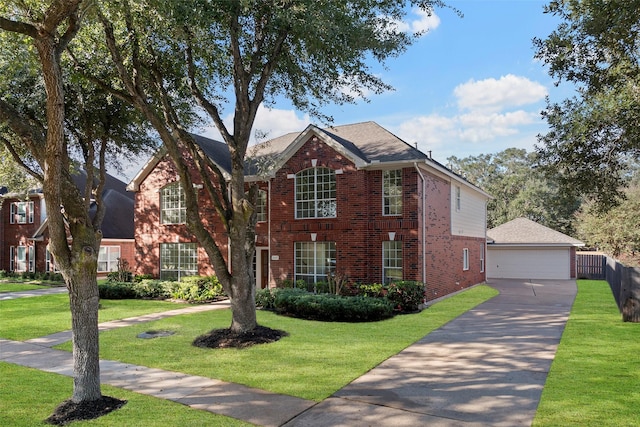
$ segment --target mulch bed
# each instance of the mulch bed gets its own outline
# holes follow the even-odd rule
[[[206,334],[199,336],[193,341],[193,345],[202,348],[246,348],[254,345],[274,342],[284,337],[289,335],[287,332],[262,326],[258,326],[252,330],[242,333],[232,332],[229,328],[223,329],[215,329]]]
[[[103,395],[100,399],[76,403],[70,400],[66,400],[57,407],[52,415],[44,421],[53,425],[63,426],[75,421],[89,420],[98,418],[120,408],[125,405],[127,401]]]

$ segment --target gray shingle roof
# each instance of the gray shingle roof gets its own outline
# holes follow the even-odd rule
[[[487,237],[496,244],[515,245],[543,245],[566,246],[584,246],[584,243],[581,241],[525,218],[521,217],[508,222],[487,231]]]

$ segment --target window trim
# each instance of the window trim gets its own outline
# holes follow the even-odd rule
[[[401,216],[403,212],[403,185],[402,180],[403,178],[402,169],[383,170],[382,177],[382,216]],[[390,189],[398,188],[397,184],[393,187],[389,184],[395,180],[399,180],[399,186],[400,194],[396,195],[392,195]],[[398,208],[399,212],[390,213],[392,206]],[[397,176],[390,176],[391,173],[397,174]],[[392,200],[396,202],[392,204]],[[388,181],[389,185],[387,185]]]
[[[257,201],[256,212],[256,222],[268,222],[268,216],[267,205],[268,195],[267,191],[262,189],[258,189]]]
[[[484,243],[480,243],[480,271],[482,274],[485,270],[485,245]]]
[[[118,262],[121,257],[121,247],[117,245],[107,245],[103,246],[100,246],[99,250],[98,259],[98,267],[97,272],[102,273],[106,273],[116,271],[118,270]],[[117,249],[117,257],[114,259],[111,258],[111,249]],[[106,269],[100,269],[100,263],[106,263],[107,267]],[[102,261],[101,257],[103,253],[103,249],[106,254],[107,259]]]
[[[163,277],[163,272],[176,272],[178,281],[183,277],[188,276],[197,275],[199,270],[198,259],[198,247],[197,243],[187,242],[162,242],[159,247],[159,275],[161,280],[170,280]],[[163,247],[168,245],[175,247],[177,251],[177,265],[176,269],[163,269]],[[183,264],[181,256],[184,254],[185,250],[191,248],[193,251],[192,257],[193,255],[192,263],[195,268],[194,270],[183,268]]]
[[[34,223],[34,209],[35,205],[33,201],[17,201],[15,202],[11,202],[10,207],[10,224],[30,224]],[[19,212],[19,206],[24,206],[24,220],[17,220]],[[22,218],[22,214],[21,216],[18,218]]]
[[[335,241],[322,241],[318,242],[314,241],[302,241],[300,242],[294,242],[294,281],[302,280],[306,280],[299,276],[312,277],[313,284],[327,280],[327,274],[335,272],[337,256],[337,246]],[[303,273],[299,272],[300,261],[303,259],[298,257],[298,253],[303,251],[302,245],[308,245],[312,248],[313,262],[313,266],[310,266],[312,273]],[[318,249],[318,245],[325,246],[326,253],[322,253],[328,261],[329,265],[324,265],[324,271],[321,273],[316,272],[323,268],[323,267],[316,262],[319,258]]]
[[[461,211],[461,188],[460,186],[456,186],[455,189],[455,204],[456,210],[457,212]]]
[[[403,246],[402,241],[392,240],[382,241],[382,283],[386,284],[390,283],[395,279],[387,280],[387,271],[399,271],[400,280],[402,280],[404,271],[403,267],[404,259],[404,250]],[[387,258],[386,255],[389,250],[393,250],[397,254],[399,251],[400,257],[398,258]],[[392,260],[395,260],[397,265],[398,261],[399,261],[400,266],[387,266],[388,261]],[[399,248],[389,248],[385,246],[390,246],[390,244],[394,244],[399,246]]]
[[[336,171],[326,167],[319,166],[302,170],[295,174],[294,185],[295,219],[312,219],[337,218],[337,186]],[[308,173],[313,170],[313,183],[307,183],[310,191],[303,193],[300,188],[304,185],[300,180],[304,174]],[[326,182],[334,188],[327,190],[323,189],[319,189],[318,176],[329,176],[332,180]],[[319,198],[319,193],[326,192],[332,193],[333,197],[323,198]],[[312,194],[313,196],[306,200],[299,197],[303,194]],[[313,204],[313,208],[308,208],[304,209],[299,206],[302,204]],[[313,216],[302,216],[303,212],[311,211],[313,209]],[[330,215],[318,215],[324,211],[330,212]],[[327,171],[326,174],[318,174],[319,171]],[[321,207],[320,204],[327,204],[327,207]],[[324,181],[319,184],[326,184]]]
[[[166,185],[160,189],[160,225],[167,225],[186,224],[186,203],[184,190],[180,181],[176,181]],[[177,203],[178,207],[167,208],[165,205],[165,199],[170,196],[175,197],[177,196],[177,201],[172,199],[172,202]],[[164,212],[177,212],[177,221],[172,220],[175,214],[170,217]],[[165,192],[171,190],[179,192],[176,194],[165,195]],[[178,190],[173,190],[176,186]]]
[[[470,269],[469,256],[469,249],[467,248],[463,248],[463,271],[467,271]]]

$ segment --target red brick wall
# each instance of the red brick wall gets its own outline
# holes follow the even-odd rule
[[[34,242],[30,239],[41,224],[40,218],[41,216],[40,195],[34,197],[30,197],[29,200],[34,202],[34,223],[16,224],[18,223],[11,224],[10,218],[11,216],[11,203],[21,201],[25,201],[24,199],[10,198],[5,198],[2,207],[2,224],[0,227],[2,230],[2,246],[0,250],[2,254],[0,258],[1,262],[0,267],[1,270],[9,271],[10,267],[10,246],[33,246]],[[40,256],[40,253],[44,254],[45,243],[35,241],[37,254],[36,257],[36,271],[44,271],[44,255]],[[43,268],[39,268],[41,264]]]
[[[485,239],[452,236],[450,228],[451,216],[450,183],[435,175],[423,172],[426,201],[424,216],[422,199],[423,185],[421,176],[414,167],[403,168],[403,213],[399,216],[382,216],[382,171],[357,170],[353,162],[315,137],[311,137],[277,172],[271,183],[271,194],[267,201],[270,223],[259,223],[257,227],[257,246],[270,246],[270,286],[275,286],[285,279],[294,279],[294,254],[295,242],[312,242],[312,232],[318,242],[329,241],[336,243],[336,269],[338,274],[345,275],[352,281],[362,283],[380,283],[382,279],[382,242],[390,239],[389,232],[395,233],[395,240],[403,242],[403,275],[405,280],[423,281],[426,276],[427,298],[434,299],[483,281],[484,273],[480,271],[480,248]],[[159,189],[176,180],[176,172],[170,160],[165,158],[145,180],[136,194],[136,249],[137,273],[159,275],[159,242],[196,242],[183,225],[159,225]],[[312,159],[317,161],[316,166],[342,171],[336,175],[337,218],[295,219],[295,179],[287,177],[313,166]],[[210,219],[210,226],[215,230],[222,229],[204,192],[200,190],[201,214]],[[207,258],[201,249],[201,274],[212,274]],[[463,271],[463,248],[469,248],[469,270]],[[221,232],[217,237],[226,254],[227,244],[226,239]],[[425,220],[423,248],[423,216]],[[422,259],[423,249],[426,256]]]
[[[173,163],[169,156],[166,156],[147,177],[141,184],[139,190],[135,196],[135,207],[134,211],[135,225],[135,261],[132,265],[135,274],[150,274],[158,278],[160,271],[160,243],[197,243],[197,239],[189,232],[184,224],[160,224],[160,189],[178,180],[177,172]],[[200,212],[207,227],[212,231],[225,257],[227,253],[227,240],[212,203],[204,189],[198,189],[198,201]],[[198,251],[199,269],[198,275],[211,275],[215,273],[203,248],[199,247]],[[193,168],[193,177],[196,184],[202,182]],[[189,157],[185,156],[184,161],[189,161]]]

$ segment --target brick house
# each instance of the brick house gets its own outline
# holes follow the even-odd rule
[[[44,196],[41,190],[31,190],[28,195],[11,193],[5,188],[0,194],[0,270],[19,273],[28,272],[55,272],[55,263],[47,247],[48,243],[47,218]],[[126,191],[126,184],[112,176],[108,175],[102,197],[107,207],[107,211],[101,229],[103,233],[98,262],[98,276],[105,276],[108,272],[117,270],[118,257],[124,259],[131,265],[135,264],[133,235],[134,237],[133,215],[134,201],[131,193]],[[72,177],[78,188],[84,188],[87,176],[83,170]]]
[[[256,234],[255,278],[257,288],[277,286],[286,280],[312,282],[325,281],[329,271],[359,283],[379,283],[402,279],[426,283],[427,299],[434,299],[485,280],[486,227],[486,205],[489,195],[372,121],[324,129],[311,125],[302,132],[285,135],[254,147],[248,156],[246,181],[257,182],[261,189]],[[203,250],[184,225],[185,210],[179,181],[171,159],[161,150],[149,160],[127,188],[135,193],[136,273],[165,278],[194,274],[206,275],[214,273]],[[196,141],[226,175],[230,172],[229,154],[224,143],[197,136]],[[204,191],[199,191],[200,212],[225,254],[227,243],[222,228]],[[269,164],[269,168],[258,172],[257,165]],[[200,178],[194,175],[194,185],[199,186]]]

